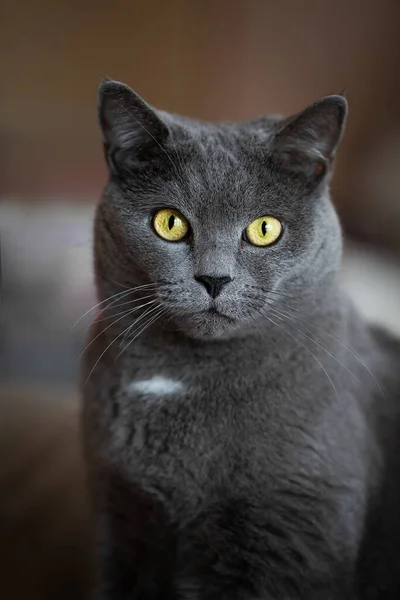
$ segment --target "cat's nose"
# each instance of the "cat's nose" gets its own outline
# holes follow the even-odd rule
[[[204,275],[200,275],[194,277],[199,282],[203,284],[206,289],[208,293],[212,298],[216,298],[220,293],[224,285],[232,281],[232,278],[229,276],[216,277]]]

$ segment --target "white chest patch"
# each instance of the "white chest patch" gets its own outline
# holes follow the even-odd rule
[[[162,396],[181,392],[184,388],[183,384],[180,381],[156,375],[148,379],[135,381],[134,381],[129,384],[127,388],[128,392],[138,392],[144,394],[148,394]]]

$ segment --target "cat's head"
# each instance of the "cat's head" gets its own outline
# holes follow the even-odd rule
[[[158,322],[175,326],[191,337],[218,337],[228,335],[258,321],[286,297],[305,298],[332,278],[340,262],[341,232],[328,192],[334,156],[343,131],[347,112],[347,101],[339,95],[325,97],[292,118],[267,117],[245,123],[209,124],[171,115],[152,108],[127,86],[107,80],[101,85],[99,95],[99,114],[110,177],[97,213],[95,249],[98,285],[102,299],[126,288],[117,286],[143,286],[141,296],[150,303],[142,323],[158,314],[156,306],[164,309]],[[134,321],[138,314],[133,311],[130,318]]]

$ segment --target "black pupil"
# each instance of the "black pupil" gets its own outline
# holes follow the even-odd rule
[[[261,226],[263,236],[265,236],[267,232],[267,225],[266,221],[263,221],[262,224],[262,228]]]
[[[172,215],[169,217],[168,224],[169,230],[171,230],[174,226],[175,221],[175,217],[176,216]]]

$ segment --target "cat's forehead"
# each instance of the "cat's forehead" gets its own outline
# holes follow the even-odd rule
[[[192,120],[186,120],[182,123],[181,119],[174,122],[171,128],[172,138],[172,143],[175,148],[176,152],[185,154],[189,157],[193,157],[201,163],[205,163],[209,165],[210,161],[218,161],[218,166],[224,166],[231,167],[236,164],[245,162],[250,157],[258,154],[267,149],[270,145],[280,121],[280,118],[265,118],[247,122],[227,123],[218,123],[200,122]]]
[[[175,185],[183,194],[184,208],[189,208],[191,212],[205,211],[210,215],[227,208],[232,212],[240,214],[247,210],[251,211],[258,208],[262,191],[274,187],[274,180],[264,164],[268,151],[271,134],[265,127],[257,129],[257,124],[246,126],[228,125],[216,126],[208,125],[194,127],[180,140],[176,144],[174,151],[170,154],[177,167],[178,176],[175,181]]]

